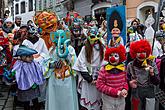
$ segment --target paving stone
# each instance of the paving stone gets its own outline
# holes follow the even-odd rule
[[[10,100],[8,100],[5,106],[5,108],[13,107],[13,100],[8,101]]]
[[[4,108],[4,110],[13,110],[13,108],[11,107],[7,108]]]
[[[2,110],[3,106],[0,106],[0,110]]]
[[[6,100],[0,100],[0,106],[3,106],[4,105]]]
[[[4,96],[5,97],[0,97],[0,101],[2,99],[7,99],[8,97],[8,92],[1,92]]]

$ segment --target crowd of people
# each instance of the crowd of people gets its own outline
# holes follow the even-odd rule
[[[125,44],[121,35],[120,22],[116,20],[109,22],[104,19],[98,28],[97,20],[93,18],[90,22],[83,21],[77,13],[67,13],[67,18],[58,21],[58,18],[54,13],[42,12],[34,16],[34,21],[30,20],[25,24],[21,24],[22,17],[16,17],[15,22],[9,17],[0,20],[0,82],[11,88],[10,92],[13,96],[15,105],[22,105],[25,110],[41,110],[41,104],[44,104],[46,110],[165,110],[165,62],[165,22],[161,20],[160,29],[155,35],[154,43],[149,41],[145,33],[147,26],[141,24],[139,19],[135,18],[127,29],[127,39]],[[112,38],[108,39],[108,34],[112,34]],[[112,24],[112,27],[109,27],[108,23]],[[4,97],[2,93],[0,93],[0,97]],[[110,33],[107,32],[108,28],[110,29]]]

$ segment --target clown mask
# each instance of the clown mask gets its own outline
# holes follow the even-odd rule
[[[111,32],[112,36],[115,37],[119,37],[119,35],[121,32],[119,28],[113,28]]]
[[[119,62],[120,58],[118,53],[113,53],[109,56],[109,60],[110,64],[115,65],[117,65]]]
[[[143,53],[137,53],[136,58],[140,61],[144,61],[146,58],[147,57],[146,52],[141,52]]]

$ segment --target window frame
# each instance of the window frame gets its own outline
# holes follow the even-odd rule
[[[21,8],[20,12],[22,13],[20,14],[26,13],[26,3],[27,2],[23,1],[19,4],[21,5],[20,9]],[[24,10],[23,12],[22,10],[22,5],[24,2],[24,8],[23,6]]]

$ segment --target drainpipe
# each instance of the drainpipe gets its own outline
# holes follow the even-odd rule
[[[165,3],[165,0],[160,0],[157,13],[156,16],[155,24],[154,28],[155,26],[154,31],[155,29],[155,33],[156,35],[156,30],[157,32],[159,28],[159,22],[161,10]],[[156,36],[154,35],[152,47],[152,52],[153,50],[155,41],[155,37]]]

